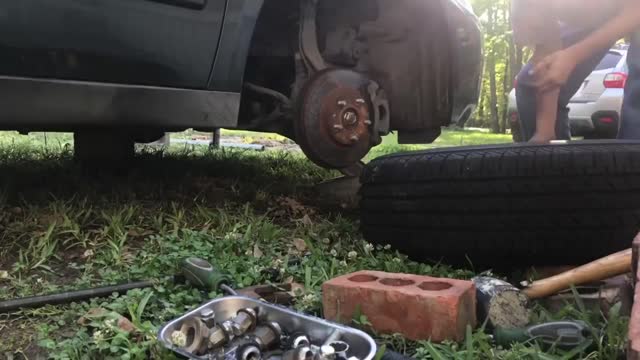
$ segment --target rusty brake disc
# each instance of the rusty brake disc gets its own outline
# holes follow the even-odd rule
[[[323,167],[338,169],[347,168],[357,163],[367,154],[371,147],[371,139],[372,123],[369,98],[366,90],[370,80],[363,75],[353,71],[344,69],[334,69],[323,71],[317,74],[307,83],[300,97],[297,116],[294,124],[296,140],[310,160]]]

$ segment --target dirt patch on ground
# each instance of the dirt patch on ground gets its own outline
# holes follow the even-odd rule
[[[37,345],[38,337],[37,323],[31,318],[21,316],[15,317],[2,316],[0,319],[0,346],[0,358],[7,359],[42,359],[46,358],[46,353]]]

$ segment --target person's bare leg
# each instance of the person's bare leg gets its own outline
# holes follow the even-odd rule
[[[547,143],[556,139],[556,126],[558,105],[558,101],[560,92],[560,88],[544,92],[541,91],[537,92],[536,129],[536,131],[530,142],[535,143]],[[558,38],[543,46],[537,46],[531,62],[536,63],[548,55],[562,48],[561,40]]]
[[[550,91],[537,93],[537,106],[536,131],[530,142],[535,143],[547,143],[556,139],[556,127],[558,103],[560,88]]]

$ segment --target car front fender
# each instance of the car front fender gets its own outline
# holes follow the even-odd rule
[[[477,102],[482,68],[482,40],[477,19],[470,10],[456,2],[447,0],[378,0],[380,8],[389,9],[365,28],[369,51],[369,70],[382,85],[389,97],[391,112],[391,129],[400,131],[400,142],[415,143],[432,142],[440,133],[440,128],[454,122],[467,111],[471,111]]]

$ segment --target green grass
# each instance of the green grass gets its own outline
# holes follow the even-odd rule
[[[321,315],[320,284],[332,277],[362,269],[371,269],[469,279],[474,273],[440,264],[418,264],[384,246],[372,246],[362,239],[355,214],[318,206],[311,186],[337,174],[317,168],[298,153],[272,151],[261,153],[223,150],[210,152],[203,147],[187,151],[178,146],[165,153],[143,149],[128,171],[106,171],[80,168],[73,162],[69,134],[47,134],[36,134],[26,137],[0,132],[0,300],[142,279],[160,279],[153,289],[131,291],[125,295],[61,306],[52,306],[0,316],[0,353],[32,359],[45,354],[54,359],[121,359],[174,358],[155,341],[156,332],[162,324],[220,294],[201,292],[185,285],[162,280],[176,273],[181,259],[188,256],[199,256],[217,264],[232,276],[237,286],[291,280],[303,283],[307,291],[298,297],[296,304],[298,310]],[[399,336],[375,336],[381,344],[423,359],[567,359],[572,356],[559,350],[543,351],[534,344],[520,345],[510,350],[495,348],[482,330],[473,330],[464,344],[411,342]],[[549,314],[539,307],[534,313],[541,320],[557,318],[582,318],[603,331],[594,347],[575,354],[573,358],[611,359],[619,355],[624,346],[627,319],[613,312],[608,321],[577,306],[566,306],[561,314]],[[506,142],[509,138],[475,131],[445,131],[437,146]],[[129,318],[138,329],[133,335],[119,330],[112,321],[120,315]],[[78,319],[93,308],[104,308],[106,312],[79,325]],[[388,138],[389,143],[375,149],[380,154],[401,149]],[[366,317],[354,319],[354,325],[368,330]],[[237,132],[237,136],[257,136]]]
[[[437,148],[441,147],[460,146],[465,146],[510,143],[513,141],[511,135],[499,134],[492,134],[488,132],[479,130],[455,130],[443,129],[441,136],[436,139],[432,144],[424,145],[398,145],[397,135],[392,134],[383,138],[383,143],[371,151],[367,158],[372,159],[380,156],[397,152]]]

